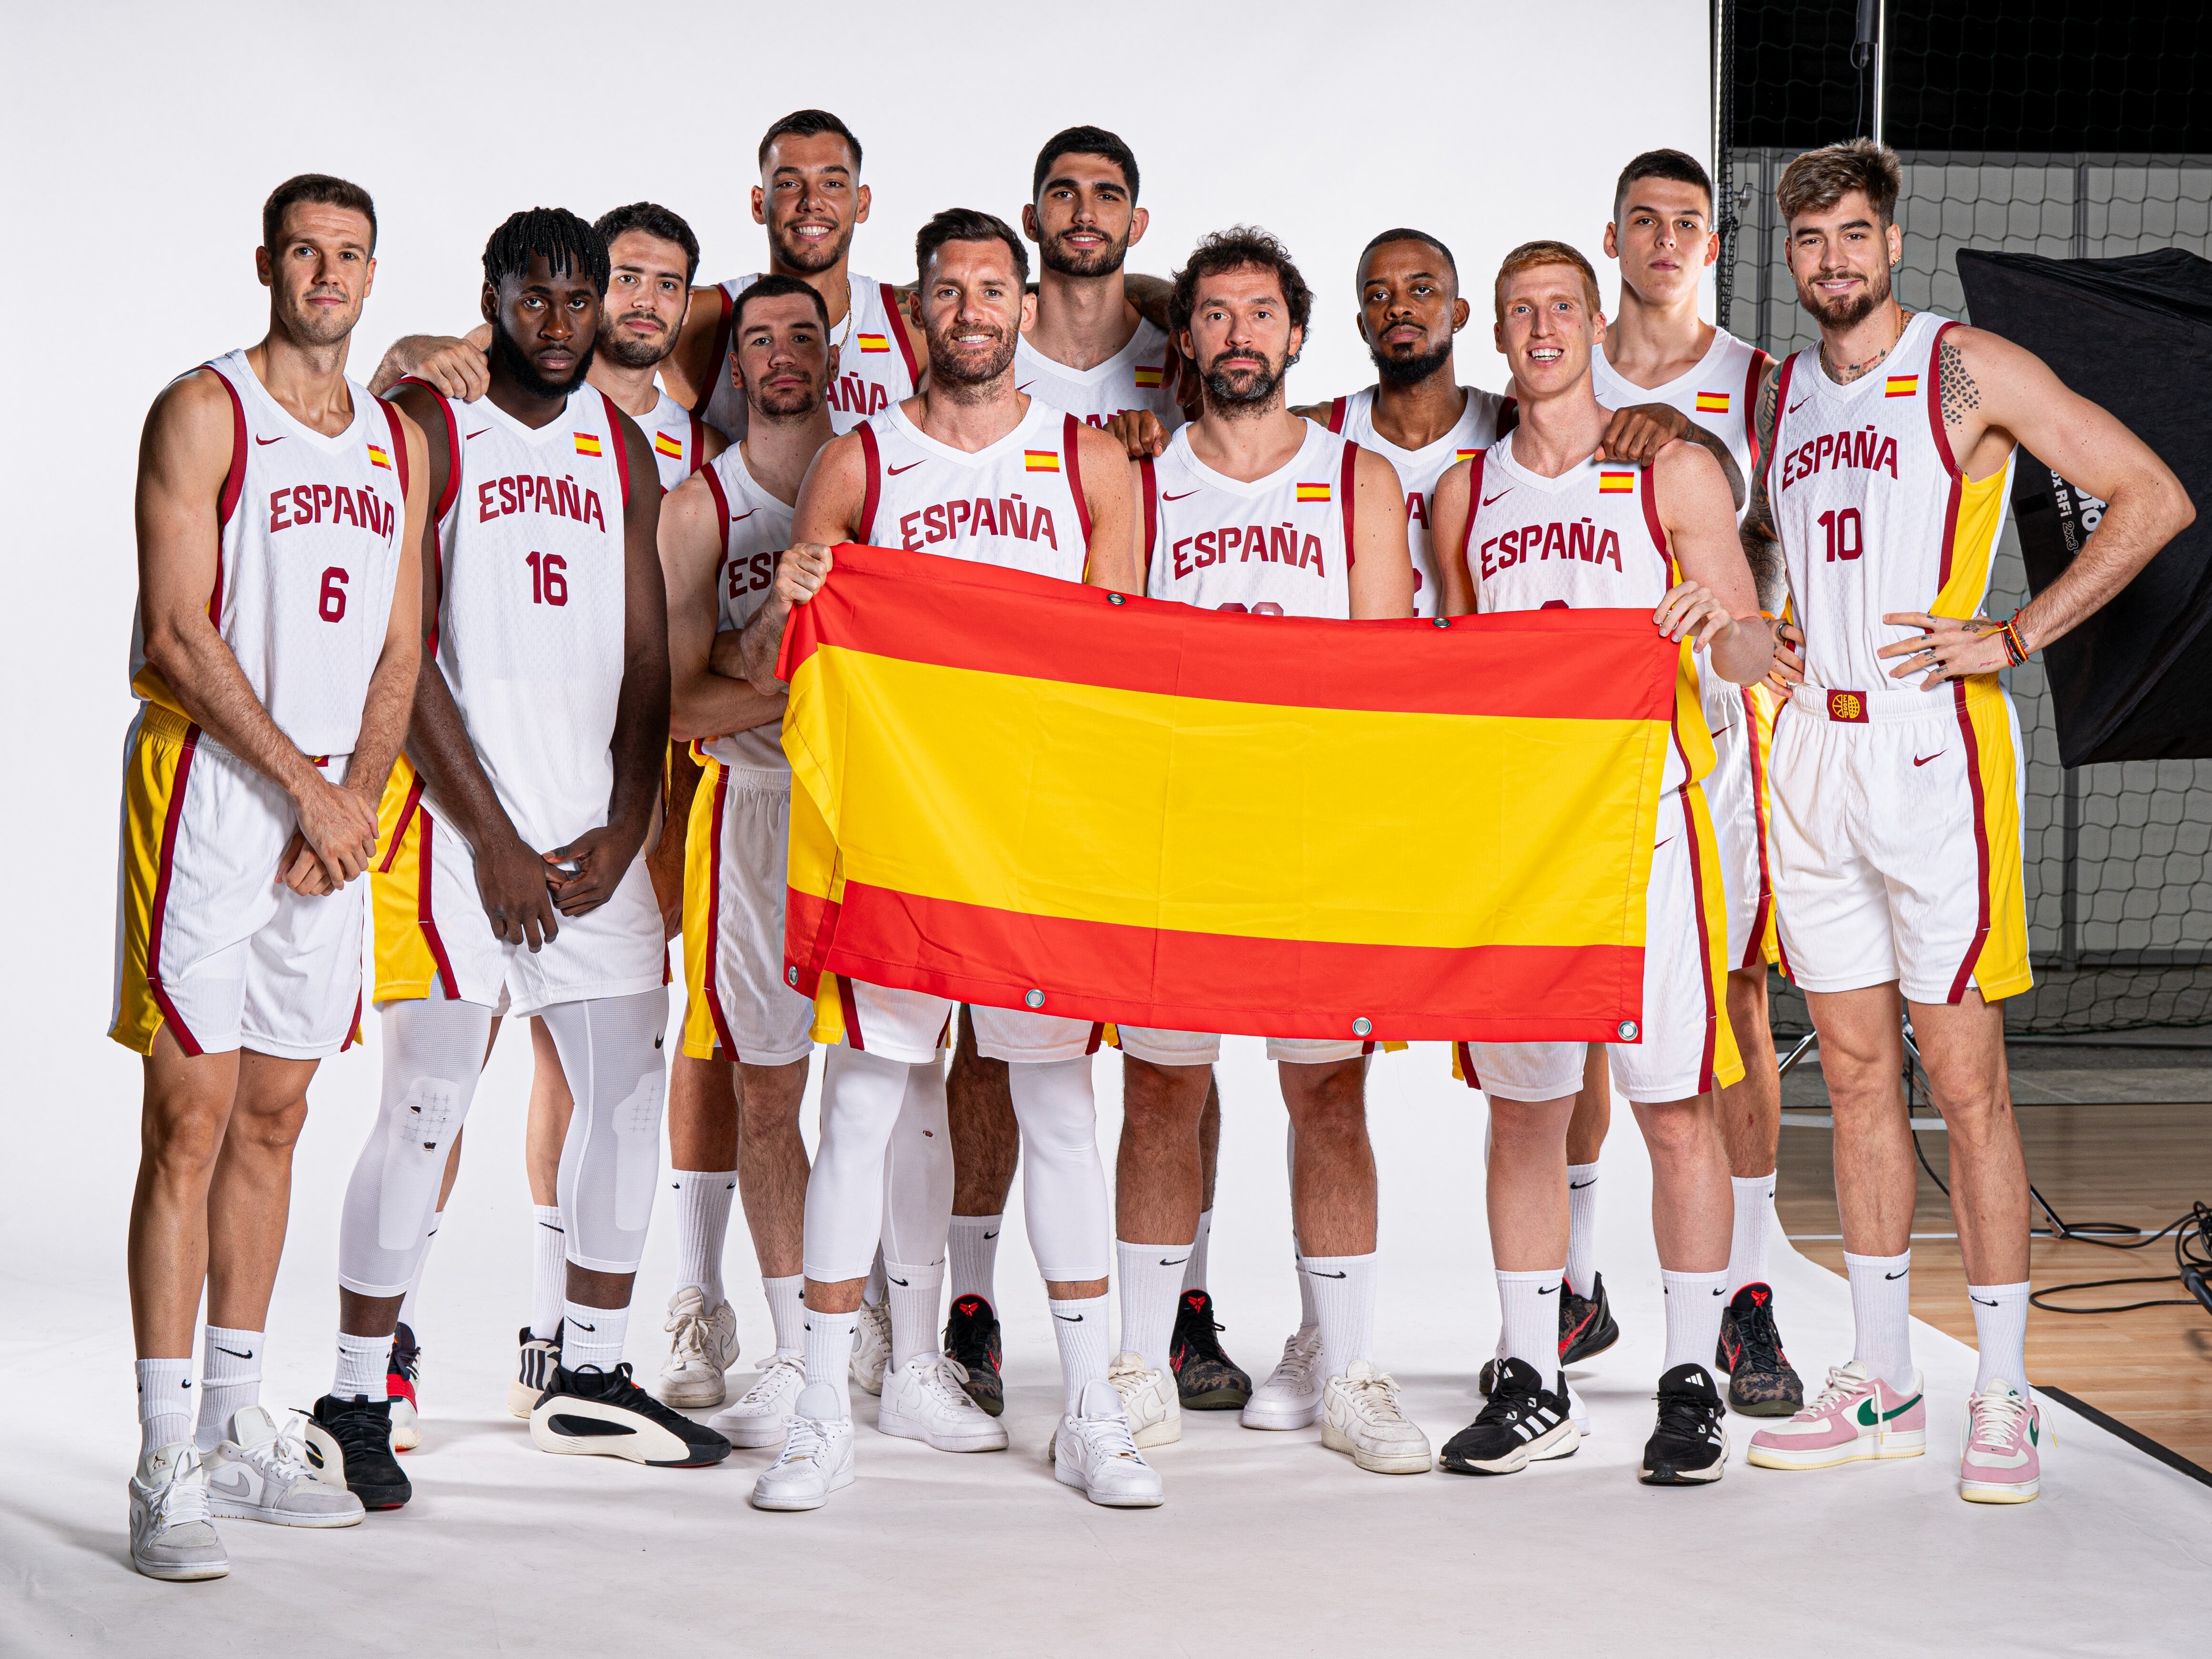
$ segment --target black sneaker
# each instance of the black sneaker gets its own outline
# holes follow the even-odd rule
[[[996,1418],[1004,1412],[1001,1330],[989,1301],[975,1295],[954,1297],[944,1337],[944,1352],[963,1367],[968,1374],[963,1386],[972,1401],[987,1414]]]
[[[410,1327],[403,1322],[397,1326],[392,1349],[387,1364],[386,1394],[392,1407],[393,1450],[398,1453],[413,1449],[420,1444],[418,1384],[421,1364],[421,1349]]]
[[[1773,1311],[1773,1292],[1768,1285],[1754,1282],[1740,1288],[1724,1314],[1717,1352],[1717,1368],[1729,1376],[1729,1403],[1736,1412],[1751,1416],[1791,1416],[1804,1406],[1803,1383],[1783,1352]]]
[[[554,1453],[615,1455],[650,1467],[678,1468],[702,1467],[720,1462],[730,1454],[731,1443],[723,1435],[666,1406],[635,1383],[627,1361],[609,1372],[588,1364],[573,1371],[556,1364],[549,1387],[531,1413],[532,1438],[541,1449]]]
[[[1556,1376],[1554,1389],[1546,1389],[1536,1370],[1523,1360],[1492,1361],[1493,1389],[1476,1421],[1449,1439],[1442,1451],[1439,1465],[1446,1470],[1473,1474],[1501,1474],[1516,1472],[1531,1462],[1571,1455],[1581,1441],[1571,1419],[1564,1374]]]
[[[1579,1297],[1563,1281],[1560,1292],[1559,1329],[1559,1364],[1563,1369],[1602,1352],[1618,1342],[1620,1332],[1610,1311],[1601,1273],[1593,1274],[1593,1297]],[[1494,1358],[1486,1362],[1478,1373],[1477,1389],[1486,1397],[1494,1390],[1498,1361]]]
[[[411,1485],[393,1455],[391,1401],[370,1401],[360,1395],[344,1401],[328,1394],[317,1401],[310,1414],[309,1462],[319,1469],[320,1479],[339,1484],[359,1498],[365,1510],[392,1510],[404,1505],[411,1497]]]
[[[1705,1485],[1721,1479],[1729,1447],[1723,1425],[1724,1409],[1717,1385],[1705,1366],[1692,1363],[1677,1366],[1662,1376],[1657,1390],[1657,1425],[1645,1448],[1638,1479],[1645,1485]]]
[[[1249,1374],[1228,1358],[1217,1336],[1224,1328],[1214,1321],[1210,1293],[1201,1289],[1184,1291],[1180,1297],[1169,1353],[1183,1410],[1241,1410],[1250,1399],[1253,1386]]]
[[[561,1352],[565,1322],[557,1325],[553,1339],[536,1339],[529,1325],[519,1328],[519,1359],[517,1375],[509,1382],[507,1407],[513,1416],[527,1420],[532,1413],[537,1401],[549,1387]]]

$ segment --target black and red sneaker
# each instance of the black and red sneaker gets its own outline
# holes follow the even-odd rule
[[[1579,1297],[1564,1280],[1561,1286],[1559,1335],[1559,1364],[1561,1370],[1605,1352],[1618,1341],[1620,1331],[1612,1315],[1601,1273],[1593,1275],[1593,1295],[1589,1297]],[[1499,1363],[1494,1358],[1485,1362],[1478,1373],[1478,1391],[1486,1397],[1494,1393]]]
[[[1724,1312],[1717,1352],[1717,1368],[1729,1376],[1729,1404],[1737,1413],[1754,1416],[1790,1416],[1803,1407],[1803,1382],[1784,1353],[1774,1316],[1772,1289],[1763,1282],[1741,1286]]]
[[[1218,1338],[1224,1327],[1215,1322],[1209,1292],[1200,1289],[1182,1291],[1169,1347],[1182,1407],[1188,1410],[1242,1410],[1251,1398],[1251,1377],[1226,1355]]]
[[[387,1367],[386,1392],[392,1408],[393,1450],[399,1453],[414,1449],[420,1443],[417,1388],[422,1352],[410,1327],[403,1322],[398,1326]]]
[[[995,1418],[1004,1412],[1001,1330],[988,1299],[971,1295],[954,1297],[945,1334],[944,1352],[963,1367],[968,1374],[963,1386],[970,1399],[986,1413]]]

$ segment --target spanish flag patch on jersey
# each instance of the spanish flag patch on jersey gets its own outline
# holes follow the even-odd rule
[[[679,440],[669,434],[664,432],[654,434],[653,446],[657,453],[675,459],[683,459],[684,447]]]
[[[366,446],[371,465],[387,470],[392,470],[392,464],[387,452],[380,446],[372,443]]]
[[[1731,394],[1726,392],[1700,392],[1696,394],[1694,411],[1702,413],[1727,414],[1731,407]]]
[[[1057,451],[1024,450],[1025,468],[1026,471],[1057,473],[1060,471],[1060,458]]]
[[[1466,461],[1484,452],[1477,448],[1457,448],[1455,452],[1455,459],[1459,461]]]
[[[1893,375],[1886,378],[1885,398],[1911,397],[1917,395],[1919,378],[1917,374],[1910,375]]]
[[[595,434],[577,433],[574,436],[575,452],[580,455],[598,457],[603,453],[601,441]]]
[[[1599,485],[1601,494],[1635,493],[1636,474],[1632,471],[1601,471]]]
[[[1158,389],[1162,386],[1164,365],[1151,365],[1139,364],[1134,366],[1134,384],[1139,389]]]
[[[1327,483],[1298,482],[1296,485],[1295,499],[1298,502],[1329,502],[1332,499],[1332,486]]]
[[[854,337],[858,349],[864,353],[878,353],[887,352],[890,349],[890,341],[885,335],[876,333],[859,333]]]

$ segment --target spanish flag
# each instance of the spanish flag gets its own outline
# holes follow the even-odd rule
[[[387,451],[377,444],[370,443],[367,445],[368,457],[373,466],[392,471],[392,464]]]
[[[1164,364],[1154,365],[1138,364],[1134,366],[1134,384],[1138,389],[1158,389],[1163,385]]]
[[[1599,485],[1601,494],[1635,493],[1637,474],[1633,471],[1601,471]]]
[[[1024,450],[1025,471],[1057,473],[1061,471],[1059,452],[1049,450]]]
[[[1700,392],[1696,394],[1695,411],[1700,413],[1727,414],[1731,405],[1731,394],[1726,392]]]
[[[575,452],[580,455],[598,457],[603,453],[601,441],[595,434],[576,433],[574,436]]]
[[[887,352],[890,349],[890,343],[887,336],[878,333],[869,333],[862,332],[854,337],[859,349],[864,353],[878,353]]]
[[[653,447],[657,453],[672,459],[681,460],[684,456],[684,447],[680,440],[665,432],[655,433]]]
[[[785,979],[811,997],[826,975],[994,1006],[1170,1029],[1319,1037],[1613,1041],[1622,1020],[1640,1020],[1645,901],[1680,652],[1639,611],[1553,611],[1363,623],[1287,617],[1256,629],[1246,619],[982,565],[873,548],[839,546],[828,583],[791,617],[777,671],[791,685],[782,742],[794,768]],[[1357,787],[1314,787],[1357,755]]]
[[[1478,448],[1457,448],[1455,452],[1455,461],[1466,461],[1484,452]]]
[[[1911,397],[1917,395],[1919,378],[1917,374],[1887,376],[1885,383],[1885,398]]]
[[[1296,484],[1295,500],[1299,503],[1312,502],[1329,502],[1332,499],[1332,487],[1328,483],[1299,482]]]

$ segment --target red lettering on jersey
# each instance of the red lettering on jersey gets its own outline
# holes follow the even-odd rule
[[[1589,518],[1573,523],[1533,524],[1504,532],[1482,543],[1479,550],[1479,579],[1486,580],[1534,558],[1540,562],[1556,557],[1565,562],[1608,563],[1617,571],[1623,570],[1618,534],[1609,527],[1599,532]]]
[[[1407,495],[1406,504],[1409,526],[1418,522],[1425,528],[1429,522],[1426,514],[1425,498],[1422,492],[1413,491]]]
[[[766,591],[772,584],[774,554],[764,551],[753,554],[744,560],[728,559],[726,564],[728,596],[734,599],[745,592]]]
[[[580,486],[573,474],[564,475],[557,483],[546,475],[507,475],[481,482],[478,487],[479,522],[525,512],[533,512],[593,524],[605,534],[607,528],[600,500],[595,490]]]
[[[1898,477],[1898,453],[1895,438],[1882,435],[1870,424],[1858,429],[1818,435],[1805,441],[1784,457],[1783,489],[1824,470],[1850,469],[1887,472],[1894,481]]]
[[[920,551],[937,543],[982,536],[1048,544],[1057,551],[1056,534],[1050,510],[1042,504],[1029,504],[1020,496],[960,498],[906,512],[897,520],[902,549]]]

